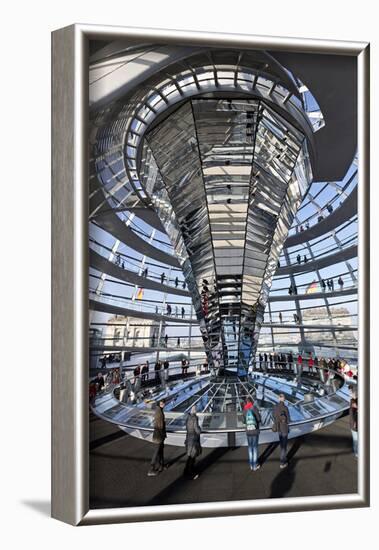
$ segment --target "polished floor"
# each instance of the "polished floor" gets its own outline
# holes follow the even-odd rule
[[[261,470],[251,473],[247,463],[247,448],[235,448],[204,449],[198,461],[199,479],[187,480],[182,475],[185,462],[184,448],[165,446],[165,458],[170,467],[157,477],[147,477],[150,459],[154,449],[154,445],[132,437],[117,429],[117,427],[91,415],[90,422],[90,508],[100,508],[253,499],[324,495],[353,493],[357,491],[357,462],[351,453],[351,439],[348,417],[343,418],[327,428],[305,436],[289,443],[289,467],[283,470],[279,470],[279,450],[276,444],[260,446]]]

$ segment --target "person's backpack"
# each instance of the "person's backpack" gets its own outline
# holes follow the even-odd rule
[[[246,431],[253,431],[258,429],[258,423],[255,415],[251,409],[248,409],[246,415]]]

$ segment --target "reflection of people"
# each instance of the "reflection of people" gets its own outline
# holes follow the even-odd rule
[[[288,465],[287,460],[287,448],[289,428],[290,417],[288,408],[285,404],[285,396],[282,392],[279,396],[279,403],[275,407],[273,413],[274,417],[274,421],[276,425],[276,430],[279,436],[280,450],[280,468],[284,468]]]
[[[351,392],[350,409],[349,413],[350,421],[350,426],[352,437],[353,451],[355,458],[358,458],[358,402],[356,390],[352,388]]]
[[[244,424],[245,423],[248,448],[249,465],[251,470],[255,471],[260,468],[258,461],[258,447],[261,417],[258,410],[253,403],[253,399],[249,396],[243,409]]]
[[[89,397],[91,403],[95,398],[96,396],[96,384],[94,382],[90,382],[89,387]]]
[[[151,462],[151,467],[148,473],[148,476],[155,476],[159,473],[163,471],[164,467],[164,441],[166,438],[166,433],[165,416],[163,411],[165,404],[163,400],[161,400],[156,408],[154,420],[153,442],[156,446]]]
[[[142,382],[145,382],[148,378],[148,367],[146,363],[142,368],[141,375],[142,373]]]
[[[200,476],[195,471],[194,467],[196,459],[201,453],[201,449],[200,436],[201,430],[199,425],[198,418],[196,412],[196,407],[194,404],[191,408],[190,414],[188,415],[186,423],[186,441],[185,441],[187,456],[187,460],[184,471],[184,475],[194,480]]]
[[[159,361],[157,361],[154,368],[155,372],[155,379],[156,383],[158,383],[160,379],[161,362]]]
[[[138,364],[138,366],[136,366],[133,372],[134,376],[134,384],[136,384],[137,380],[141,373],[141,368]]]
[[[96,378],[94,380],[95,385],[96,383],[97,391],[99,392],[102,390],[105,384],[103,375],[101,374],[103,373],[98,373]]]

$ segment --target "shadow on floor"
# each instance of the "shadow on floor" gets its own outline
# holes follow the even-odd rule
[[[168,498],[177,491],[188,485],[188,483],[193,483],[192,480],[181,475],[152,498],[148,505],[154,505],[161,504]],[[220,447],[215,449],[202,459],[200,458],[195,467],[196,472],[201,475],[212,465],[217,462],[224,455],[229,452],[229,448],[222,448]],[[184,471],[184,464],[183,469]]]
[[[20,502],[24,505],[36,511],[42,515],[46,517],[50,517],[51,515],[51,505],[50,501],[34,501],[30,500],[30,501],[29,502],[28,500]]]
[[[170,467],[172,466],[179,461],[180,461],[180,459],[186,456],[186,452],[184,452],[169,460],[167,460],[167,466]]]
[[[126,436],[125,432],[119,431],[110,434],[95,440],[91,442],[89,446],[90,450],[91,451],[106,444],[122,438],[125,438]]]
[[[302,437],[298,437],[293,443],[290,449],[287,454],[287,459],[289,463],[293,458],[304,442],[304,438]]]
[[[278,446],[279,444],[278,442],[274,442],[274,443],[269,444],[260,456],[258,461],[260,465],[263,465]]]
[[[287,458],[288,464],[287,468],[281,470],[271,483],[270,492],[269,498],[274,498],[283,497],[289,492],[293,485],[296,477],[296,471],[295,471],[297,460],[294,460],[294,457],[300,448],[303,442],[304,442],[304,438],[300,437],[295,440],[287,454]]]
[[[296,468],[296,461],[292,461],[285,469],[281,470],[271,483],[270,492],[269,498],[274,498],[283,497],[289,492],[293,485],[296,477],[295,466]]]

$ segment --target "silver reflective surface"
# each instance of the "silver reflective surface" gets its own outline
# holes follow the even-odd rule
[[[282,248],[295,214],[312,179],[306,140],[302,133],[262,101],[247,99],[195,99],[185,103],[146,134],[143,169],[141,181],[171,239],[189,288],[198,319],[209,363],[223,373],[237,373],[242,376],[246,374],[250,363],[254,359],[260,330],[271,284]]]
[[[155,408],[160,399],[165,400],[165,418],[169,444],[183,445],[186,431],[185,426],[187,416],[192,406],[196,406],[199,421],[202,431],[202,444],[206,447],[247,445],[242,409],[248,395],[252,397],[261,414],[260,444],[276,441],[278,435],[271,430],[273,419],[273,409],[277,403],[279,394],[284,393],[290,416],[290,439],[324,427],[334,421],[350,407],[350,394],[343,377],[332,371],[317,370],[317,374],[282,372],[278,369],[268,374],[255,372],[245,377],[229,376],[225,378],[203,375],[185,379],[163,378],[158,385],[135,389],[140,385],[131,376],[124,384],[126,389],[111,386],[102,394],[98,395],[92,404],[93,411],[103,419],[116,424],[129,433],[137,437],[150,440],[154,426]]]

